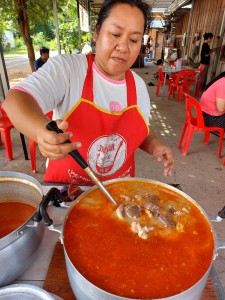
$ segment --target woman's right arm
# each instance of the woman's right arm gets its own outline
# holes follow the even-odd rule
[[[6,112],[11,121],[16,129],[28,137],[36,141],[43,156],[50,159],[60,159],[66,156],[71,151],[75,149],[79,146],[79,143],[63,143],[72,136],[70,132],[66,132],[58,134],[52,131],[46,130],[46,125],[49,120],[43,113],[41,109],[37,103],[32,96],[24,92],[15,89],[11,89],[8,93],[3,103],[3,108]],[[64,131],[67,129],[68,125],[67,121],[57,120],[58,127]]]
[[[3,108],[6,112],[11,121],[16,129],[28,137],[36,141],[37,139],[37,134],[38,128],[44,127],[48,121],[38,104],[30,94],[24,92],[17,89],[11,89],[8,93],[3,103]]]

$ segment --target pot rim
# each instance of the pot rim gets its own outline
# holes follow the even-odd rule
[[[36,179],[26,174],[18,172],[8,171],[0,171],[0,183],[9,182],[7,181],[20,183],[28,185],[36,190],[40,195],[40,202],[41,202],[43,195],[43,193],[41,185]],[[5,247],[19,237],[27,232],[29,229],[31,227],[37,227],[39,223],[35,222],[32,226],[31,222],[37,212],[38,206],[37,202],[32,205],[36,208],[35,209],[34,213],[22,224],[14,230],[5,236],[3,236],[0,240],[0,249],[4,248]],[[13,202],[11,201],[7,201],[2,200],[4,201],[0,201],[0,203],[5,202]],[[25,202],[20,201],[18,202],[25,203],[27,202],[23,201]],[[26,226],[29,224],[30,226],[30,227]]]

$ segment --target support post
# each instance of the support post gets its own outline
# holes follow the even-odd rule
[[[3,53],[2,42],[0,38],[0,79],[1,85],[3,96],[4,99],[10,87],[8,77]]]
[[[211,73],[211,77],[210,80],[212,80],[214,79],[216,75],[216,71],[218,63],[221,50],[222,49],[217,49],[215,55],[214,59]],[[222,46],[223,39],[225,31],[225,10],[224,10],[222,22],[219,35],[217,38],[218,38],[217,43],[217,47]]]
[[[187,33],[186,38],[184,50],[184,57],[186,57],[188,50],[189,43],[190,29],[191,24],[192,20],[193,7],[194,7],[195,0],[192,0],[192,6],[190,12],[188,23]]]
[[[79,49],[81,53],[81,32],[80,19],[80,15],[79,6],[80,8],[79,0],[77,0],[77,9],[78,23],[78,28],[79,42]]]
[[[57,9],[57,5],[56,0],[53,0],[53,4],[54,16],[54,21],[56,30],[57,46],[58,50],[58,54],[61,54],[61,49],[60,42],[59,31],[58,18]]]

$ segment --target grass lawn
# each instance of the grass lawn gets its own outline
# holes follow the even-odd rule
[[[27,49],[14,49],[16,48],[12,49],[14,48],[10,49],[10,51],[4,52],[4,56],[6,57],[18,55],[27,54]]]

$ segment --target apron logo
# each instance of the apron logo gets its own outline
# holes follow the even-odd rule
[[[96,139],[91,145],[88,151],[88,162],[92,170],[98,175],[104,176],[108,176],[115,173],[124,163],[126,159],[127,153],[127,145],[125,140],[122,136],[117,134],[106,136],[102,136]]]

